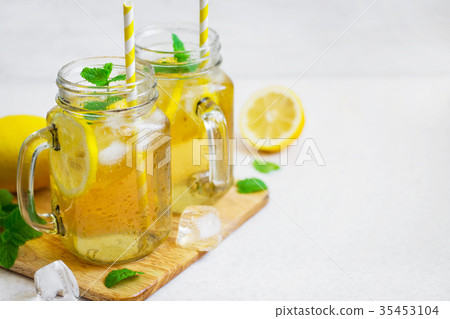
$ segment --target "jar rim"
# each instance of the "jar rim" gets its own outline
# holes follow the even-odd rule
[[[157,99],[158,93],[156,89],[157,83],[154,77],[154,73],[152,68],[148,68],[136,62],[136,74],[137,80],[132,83],[120,83],[107,86],[96,86],[92,84],[83,84],[79,81],[86,81],[80,76],[81,70],[85,67],[101,67],[106,63],[113,63],[113,67],[120,67],[122,72],[126,70],[124,57],[112,56],[98,56],[78,59],[66,64],[58,71],[56,83],[60,91],[56,98],[57,104],[68,110],[80,113],[96,113],[100,114],[111,113],[115,113],[133,110],[153,102]],[[134,92],[134,90],[138,91],[134,98],[138,101],[137,105],[120,109],[90,110],[75,106],[62,97],[64,95],[76,96],[84,98],[94,96],[114,97],[119,96],[123,97]],[[69,76],[76,76],[78,80],[69,79]]]
[[[113,61],[113,65],[125,68],[125,58],[117,56],[98,56],[94,57],[81,58],[70,62],[61,67],[57,74],[57,78],[56,82],[58,86],[65,86],[78,88],[83,89],[95,89],[96,91],[116,89],[116,90],[122,88],[128,89],[133,88],[137,85],[143,84],[147,82],[153,81],[154,82],[151,86],[153,89],[156,85],[156,81],[154,78],[154,73],[150,74],[142,70],[136,69],[136,73],[141,75],[142,78],[132,83],[120,84],[116,85],[104,86],[97,86],[92,84],[86,85],[71,81],[64,77],[64,73],[69,71],[77,65],[87,61],[113,60],[118,61],[123,61],[123,64],[115,64]]]
[[[149,25],[139,30],[136,34],[136,49],[157,54],[175,54],[173,53],[181,54],[200,55],[204,52],[210,52],[210,55],[219,54],[221,46],[218,33],[212,28],[208,27],[208,44],[202,47],[199,46],[193,49],[183,51],[165,50],[156,50],[140,44],[143,39],[165,32],[170,33],[176,33],[176,31],[185,31],[198,33],[198,24],[188,23],[166,23],[162,24]],[[203,62],[199,59],[192,62]]]

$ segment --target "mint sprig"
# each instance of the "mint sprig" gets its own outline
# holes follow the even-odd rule
[[[256,161],[256,159],[253,163],[253,167],[258,171],[262,173],[268,173],[280,169],[280,166],[274,163],[268,162]]]
[[[141,275],[145,273],[141,272],[135,271],[125,268],[116,270],[110,272],[105,279],[104,283],[107,288],[110,288],[119,282],[125,279],[136,276],[137,275]]]
[[[261,180],[257,178],[250,178],[242,180],[241,180],[237,182],[237,189],[239,193],[243,193],[245,194],[259,192],[268,189],[267,185]]]
[[[101,68],[93,68],[85,67],[80,74],[85,80],[97,86],[108,86],[111,82],[122,81],[126,80],[126,74],[121,74],[111,78],[110,77],[113,67],[113,63],[107,63]],[[122,99],[121,97],[113,96],[108,96],[106,100],[102,101],[90,101],[83,103],[84,109],[91,110],[107,110],[108,106]]]
[[[23,245],[28,241],[42,235],[41,233],[31,228],[23,219],[21,215],[17,204],[12,203],[13,196],[5,189],[0,189],[0,266],[8,269],[13,266],[18,255],[19,247]]]
[[[127,79],[125,74],[118,75],[110,79],[109,78],[113,68],[113,63],[107,63],[101,68],[93,68],[85,67],[80,74],[85,80],[97,86],[108,86],[111,82],[122,81]]]
[[[199,68],[200,64],[198,63],[193,63],[191,57],[189,53],[185,52],[186,50],[184,44],[181,40],[176,34],[172,33],[172,43],[174,54],[174,58],[177,63],[185,63],[187,64],[176,66],[163,66],[171,63],[167,61],[162,61],[160,65],[154,65],[155,73],[188,73],[193,72]]]

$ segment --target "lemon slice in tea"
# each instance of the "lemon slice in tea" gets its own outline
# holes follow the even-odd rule
[[[54,117],[53,122],[56,127],[58,140],[60,148],[58,151],[52,150],[50,153],[50,163],[52,174],[60,192],[67,197],[76,197],[82,195],[96,179],[98,149],[94,133],[91,127],[81,119],[77,119],[63,113],[57,113]]]
[[[241,112],[240,121],[240,127],[242,136],[248,139],[251,144],[258,147],[261,151],[275,152],[280,150],[293,142],[300,135],[304,125],[304,111],[300,99],[292,91],[287,88],[278,86],[272,86],[261,90],[252,95],[245,104]],[[266,141],[260,146],[262,140]]]

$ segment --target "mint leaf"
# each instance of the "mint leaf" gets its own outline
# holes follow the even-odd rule
[[[172,33],[173,49],[175,51],[185,51],[185,48],[184,44],[176,34]]]
[[[0,227],[4,227],[4,224],[9,214],[5,212],[0,209]]]
[[[125,80],[127,75],[121,74],[123,75],[118,75],[109,80],[109,77],[113,68],[113,63],[107,63],[101,68],[93,68],[85,67],[80,74],[85,80],[97,86],[108,86],[110,82],[117,81]]]
[[[8,229],[5,229],[1,235],[0,236],[0,241],[3,243],[11,242],[18,247],[25,244],[26,240],[19,234],[15,233],[10,233],[12,232]]]
[[[108,105],[107,101],[90,101],[83,103],[83,105],[84,109],[91,110],[106,110]]]
[[[0,243],[0,266],[1,266],[7,269],[11,268],[14,264],[18,254],[19,247],[9,240],[4,240],[3,235],[5,233],[2,233]]]
[[[122,74],[118,75],[109,80],[109,84],[111,82],[121,81],[125,81],[126,80],[126,76],[125,74]]]
[[[109,107],[108,106],[122,99],[121,97],[117,96],[108,96],[106,100],[104,101],[89,101],[84,103],[83,105],[84,109],[91,110],[105,110]]]
[[[18,254],[19,247],[25,244],[29,240],[41,236],[41,233],[33,229],[25,223],[20,214],[17,204],[16,207],[12,212],[7,214],[5,219],[5,212],[1,215],[3,219],[2,222],[4,229],[0,236],[0,265],[8,269],[14,264]]]
[[[41,233],[28,226],[21,216],[19,208],[17,204],[12,204],[12,195],[6,190],[0,188],[0,226],[3,228],[0,234],[0,265],[6,268],[11,268],[17,258],[19,247],[23,245],[29,240],[39,237]],[[36,222],[45,223],[35,212],[36,218]],[[30,208],[34,210],[34,206]]]
[[[0,243],[5,243],[9,241],[10,241],[11,237],[11,232],[7,229],[1,233],[0,236]]]
[[[114,103],[118,101],[123,99],[122,97],[118,96],[108,96],[106,102],[107,100],[107,102],[109,105]]]
[[[107,76],[106,75],[106,79],[108,79],[111,73],[113,68],[113,64],[111,63],[106,63],[103,67],[103,68],[106,72]]]
[[[172,33],[173,49],[176,52],[181,51],[186,51],[185,48],[184,44],[179,38],[176,34]],[[190,55],[188,53],[184,52],[180,53],[175,53],[174,56],[175,60],[178,62],[185,62],[190,59]]]
[[[185,64],[177,66],[168,61],[164,61],[160,62],[160,65],[154,65],[154,69],[156,74],[172,73],[170,74],[179,73],[189,73],[195,71],[200,65],[199,63],[195,63],[191,61],[191,57],[186,51],[184,44],[179,38],[176,34],[172,34],[173,50],[175,52],[181,52],[179,53],[175,53],[174,56],[175,61],[179,63],[185,63]],[[167,64],[170,66],[162,66]]]
[[[253,163],[253,167],[257,170],[262,173],[267,173],[280,169],[280,166],[274,163],[268,162],[255,161]]]
[[[13,199],[13,196],[8,190],[4,189],[0,189],[0,207],[5,207],[11,204]]]
[[[4,226],[4,224],[11,211],[16,207],[17,207],[17,204],[12,204],[13,195],[7,190],[5,189],[0,189],[0,227]]]
[[[192,64],[176,66],[172,65],[171,67],[166,67],[162,66],[154,65],[154,69],[156,74],[166,74],[168,73],[172,74],[181,73],[179,74],[185,73],[189,73],[194,71],[199,67],[199,63],[196,63]]]
[[[26,241],[42,236],[42,234],[29,226],[23,219],[21,215],[18,207],[12,211],[9,215],[5,222],[5,228],[11,232],[11,239],[18,243],[23,240],[22,246]]]
[[[85,67],[82,71],[80,75],[87,81],[97,86],[104,86],[108,85],[108,78],[110,73],[111,72],[103,68],[91,68]]]
[[[145,274],[142,272],[132,271],[132,270],[125,268],[116,270],[110,272],[105,279],[104,283],[107,288],[111,288],[112,286],[125,279],[128,278],[135,276],[139,274]]]
[[[17,207],[19,206],[16,204],[8,204],[10,205],[2,206],[0,204],[0,209],[4,211],[2,212],[9,213]]]
[[[237,185],[238,191],[240,193],[250,193],[259,192],[267,189],[268,188],[265,183],[261,180],[257,178],[249,178],[242,180],[238,181],[236,185]]]
[[[108,106],[110,103],[106,100],[104,101],[89,101],[84,103],[83,105],[84,109],[91,110],[107,110]]]

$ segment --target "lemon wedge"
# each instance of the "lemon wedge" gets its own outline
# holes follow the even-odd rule
[[[50,153],[50,165],[52,174],[55,182],[60,192],[64,195],[71,198],[81,196],[96,179],[98,149],[93,129],[82,120],[63,113],[58,113],[54,115],[53,123],[56,127],[57,133],[57,138],[60,146],[59,150],[52,150]]]
[[[250,143],[261,151],[276,152],[290,144],[299,137],[302,131],[305,121],[303,108],[300,99],[290,89],[279,86],[271,86],[257,92],[250,97],[245,104],[241,112],[240,121],[240,127],[241,133],[244,138],[248,139]]]

